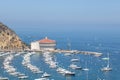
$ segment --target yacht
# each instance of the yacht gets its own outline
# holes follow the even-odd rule
[[[33,79],[36,80],[50,80],[47,78],[39,78],[37,79]]]
[[[105,71],[111,71],[113,69],[108,66],[106,67],[104,67],[100,70]]]
[[[73,54],[69,53],[65,53],[64,55],[67,56],[71,56]]]
[[[10,80],[6,77],[0,77],[0,80]]]
[[[75,75],[75,72],[72,72],[63,68],[59,67],[59,69],[58,67],[56,71],[66,76],[67,75]]]
[[[46,77],[50,77],[51,75],[45,72],[42,76],[42,78]]]
[[[82,69],[82,68],[74,64],[71,64],[69,67],[73,69]]]
[[[106,79],[97,78],[97,80],[104,80]]]
[[[108,57],[104,57],[104,58],[101,59],[103,60],[109,60],[109,58]]]
[[[85,71],[89,71],[89,69],[88,68],[84,68],[81,70]]]
[[[78,62],[80,60],[78,59],[71,59],[71,62]]]
[[[89,71],[89,68],[87,66],[87,60],[85,64],[86,67],[81,70],[85,71]]]
[[[64,74],[65,76],[70,75],[74,76],[75,74],[75,72],[67,71],[66,70]]]
[[[103,54],[101,53],[96,53],[95,51],[94,56],[99,57]]]
[[[29,77],[27,76],[21,76],[17,78],[21,79],[27,79]]]
[[[111,67],[110,69],[109,61],[110,57],[109,59],[109,52],[108,54],[108,58],[104,58],[104,60],[107,60],[107,66],[102,68],[101,70],[104,71],[111,71],[112,69]]]

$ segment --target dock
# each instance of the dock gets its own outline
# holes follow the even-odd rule
[[[103,53],[98,52],[86,51],[73,50],[63,50],[57,49],[55,50],[46,50],[49,52],[54,53],[58,53],[69,54],[67,53],[72,54],[82,54],[89,55],[93,55],[97,57],[103,56],[102,55]],[[34,50],[34,52],[42,53],[46,51],[44,50]],[[32,51],[31,50],[31,52],[32,52]]]

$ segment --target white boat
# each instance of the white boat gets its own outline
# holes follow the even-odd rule
[[[80,60],[78,59],[71,59],[71,62],[78,62]]]
[[[56,71],[66,76],[67,75],[75,75],[75,72],[72,72],[63,68],[59,67],[59,69],[58,67]]]
[[[43,78],[46,77],[50,77],[51,75],[45,72],[42,76]]]
[[[113,69],[108,66],[106,67],[104,67],[100,70],[105,71],[111,71]]]
[[[29,77],[27,76],[21,76],[17,78],[21,79],[27,79]]]
[[[97,78],[97,80],[103,80],[101,78]]]
[[[0,77],[0,80],[10,80],[6,77]]]
[[[82,68],[74,64],[71,64],[69,67],[73,69],[82,69]]]
[[[86,67],[81,70],[85,71],[89,71],[89,68],[87,66],[87,61],[85,64]]]
[[[103,54],[101,53],[97,53],[95,52],[94,56],[99,57]]]
[[[97,80],[104,80],[106,79],[97,78]]]
[[[71,56],[73,54],[71,53],[64,53],[65,56]]]
[[[104,58],[101,59],[103,60],[109,60],[109,58],[108,57],[104,57]]]
[[[33,73],[40,74],[44,72],[42,71],[36,70],[38,71],[33,71]]]
[[[39,78],[37,79],[33,79],[36,80],[50,80],[46,78]]]
[[[102,68],[101,70],[104,71],[111,71],[112,69],[111,67],[110,69],[109,61],[110,57],[109,59],[109,52],[108,54],[108,58],[105,58],[106,61],[107,59],[107,66]]]
[[[73,75],[74,77],[75,73],[76,72],[67,71],[66,70],[64,74],[65,76],[68,75]]]
[[[89,71],[89,69],[88,68],[84,68],[81,70],[85,71]]]

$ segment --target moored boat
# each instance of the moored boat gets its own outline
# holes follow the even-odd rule
[[[50,77],[51,75],[45,72],[42,76],[43,78],[46,77]]]
[[[33,79],[36,80],[50,80],[47,78],[39,78],[37,79]]]
[[[0,77],[0,80],[9,80],[9,78],[5,77]]]
[[[73,69],[82,69],[82,67],[80,67],[74,64],[71,64],[69,67]]]
[[[74,58],[76,59],[71,59],[71,62],[78,62],[80,60],[78,59]]]
[[[112,69],[109,64],[109,58],[110,60],[109,56],[109,52],[108,55],[108,57],[103,59],[106,60],[107,60],[107,66],[100,69],[103,71],[112,71]]]

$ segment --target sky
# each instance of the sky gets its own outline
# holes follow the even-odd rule
[[[31,28],[32,29],[41,29],[45,30],[47,27],[48,31],[50,29],[61,29],[62,31],[62,28],[66,29],[69,27],[71,30],[76,27],[76,28],[80,28],[82,24],[83,25],[87,25],[87,26],[91,24],[98,25],[108,24],[109,25],[116,25],[120,24],[120,0],[1,0],[0,5],[0,21],[7,25],[8,26],[14,29],[19,29],[19,30]]]

